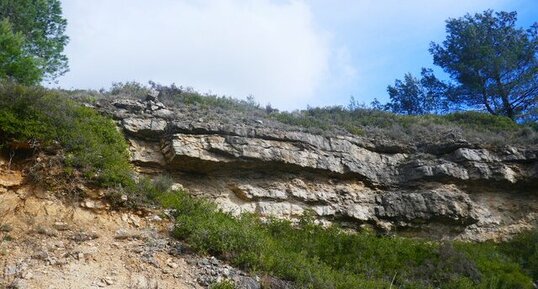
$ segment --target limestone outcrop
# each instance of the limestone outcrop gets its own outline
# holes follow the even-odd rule
[[[535,225],[538,217],[538,149],[534,147],[490,147],[449,136],[444,142],[404,144],[389,140],[347,135],[318,135],[268,119],[238,117],[225,111],[206,109],[194,106],[184,107],[168,107],[152,97],[143,101],[124,98],[99,101],[99,109],[115,118],[131,144],[132,160],[142,172],[151,173],[166,171],[192,193],[212,198],[225,210],[233,213],[252,212],[265,216],[275,216],[295,219],[310,210],[320,222],[336,222],[355,228],[370,226],[378,230],[475,240],[500,239]]]

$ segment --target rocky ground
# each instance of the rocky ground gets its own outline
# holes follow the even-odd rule
[[[100,200],[90,199],[79,202],[71,202],[59,199],[51,193],[28,184],[22,172],[17,170],[8,170],[4,160],[0,164],[0,288],[66,289],[71,288],[128,288],[145,289],[168,288],[206,288],[211,284],[224,279],[234,280],[238,287],[252,289],[260,287],[258,280],[212,257],[202,257],[190,253],[184,244],[169,237],[169,233],[173,225],[165,211],[146,212],[112,211]]]

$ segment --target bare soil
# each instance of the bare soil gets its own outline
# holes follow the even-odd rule
[[[175,288],[204,288],[195,281],[199,269],[189,255],[173,254],[174,246],[181,245],[168,236],[172,222],[158,212],[141,217],[133,212],[123,211],[111,211],[98,200],[89,200],[82,203],[71,203],[58,199],[53,192],[48,192],[34,187],[30,184],[25,184],[24,177],[21,171],[7,169],[5,162],[0,160],[0,288],[37,288],[41,289],[96,288],[134,288],[138,289]]]

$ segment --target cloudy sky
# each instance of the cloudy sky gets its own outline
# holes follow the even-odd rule
[[[418,74],[421,67],[433,67],[432,60],[427,50],[431,41],[441,42],[445,36],[444,21],[448,18],[490,9],[519,12],[519,26],[528,27],[538,19],[538,0],[314,0],[310,1],[258,0],[62,0],[64,14],[68,21],[67,33],[71,39],[65,51],[70,61],[70,71],[54,85],[66,88],[108,88],[114,82],[137,81],[144,83],[150,80],[163,84],[190,86],[200,91],[242,98],[252,95],[262,104],[270,103],[281,109],[294,109],[320,105],[347,104],[351,96],[367,104],[375,98],[387,100],[386,87],[407,72]]]

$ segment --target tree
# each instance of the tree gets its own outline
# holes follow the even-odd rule
[[[61,4],[59,0],[0,0],[0,20],[6,20],[10,22],[12,26],[13,32],[20,34],[24,39],[23,49],[26,55],[31,55],[37,59],[38,67],[42,74],[40,79],[53,80],[62,75],[68,71],[68,63],[67,58],[63,53],[64,48],[68,41],[68,37],[64,34],[67,22],[62,16]]]
[[[24,37],[19,33],[14,33],[10,23],[6,20],[0,21],[0,79],[8,79],[16,81],[23,84],[32,84],[37,82],[41,79],[42,71],[39,69],[37,60],[33,57],[25,52],[23,48],[24,42]]]
[[[397,113],[401,113],[411,115],[415,115],[436,112],[443,110],[443,106],[444,102],[442,97],[445,87],[433,74],[433,70],[423,68],[421,74],[420,80],[409,73],[405,74],[403,81],[398,79],[395,82],[394,86],[390,86],[386,87],[390,97],[390,102],[385,105],[385,109]]]
[[[534,108],[538,100],[538,22],[526,30],[515,26],[517,18],[516,12],[500,12],[494,13],[491,9],[482,13],[478,13],[473,16],[468,14],[461,18],[447,20],[446,29],[448,35],[442,44],[431,43],[430,51],[434,59],[434,64],[443,68],[456,83],[452,88],[449,99],[453,103],[460,103],[472,108],[482,108],[495,115],[502,115],[514,119]]]

